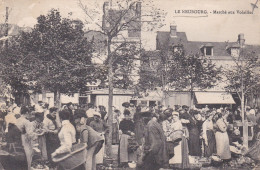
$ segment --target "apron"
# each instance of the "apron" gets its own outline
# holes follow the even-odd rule
[[[100,150],[96,155],[96,164],[103,164],[104,155],[105,147],[105,143],[104,141],[102,148]],[[105,142],[105,138],[104,135],[100,133],[100,134],[102,137]]]

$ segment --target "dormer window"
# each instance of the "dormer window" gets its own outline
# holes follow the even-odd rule
[[[212,54],[213,48],[211,47],[205,47],[205,53],[208,57],[208,55],[211,56]]]
[[[235,47],[231,48],[231,56],[234,57],[238,57],[239,55],[239,51],[240,53],[239,48],[233,48]]]
[[[233,57],[238,57],[240,54],[240,48],[239,44],[232,44],[231,46],[227,46],[227,48],[226,48],[228,53]]]
[[[204,56],[213,56],[213,46],[209,43],[201,47],[202,53],[203,51]]]
[[[178,53],[182,53],[183,49],[183,46],[181,45],[174,45],[173,48],[173,53],[180,52]]]

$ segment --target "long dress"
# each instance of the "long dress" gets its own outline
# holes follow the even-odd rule
[[[144,124],[143,117],[142,117],[140,112],[138,112],[134,114],[134,118],[135,130],[135,134],[137,142],[141,145],[142,143],[142,141],[144,137]]]
[[[188,153],[189,153],[188,143],[184,129],[180,120],[176,120],[178,121],[171,123],[171,125],[172,131],[181,130],[185,133],[183,135],[181,141],[178,142],[174,144],[174,156],[169,160],[169,164],[173,164],[175,167],[182,168],[182,169],[189,168],[189,157]]]
[[[217,120],[216,125],[216,130],[217,130],[215,134],[216,142],[216,146],[217,154],[220,158],[224,160],[231,159],[231,155],[229,143],[229,138],[227,132],[227,125],[223,118],[221,118]]]
[[[119,127],[119,128],[122,132],[122,134],[120,138],[119,147],[119,163],[127,163],[131,161],[137,161],[136,152],[128,152],[128,140],[130,137],[130,133],[128,132],[134,132],[134,124],[132,120],[126,119],[124,119],[120,122]]]
[[[105,134],[108,128],[107,124],[102,120],[98,121],[94,121],[96,120],[92,121],[90,124],[90,128],[91,127],[101,135],[104,140],[105,140],[104,132]],[[103,160],[105,153],[105,143],[103,143],[103,147],[100,150],[96,155],[96,163],[99,164],[103,164]]]
[[[21,136],[22,144],[24,148],[25,154],[26,156],[28,169],[32,168],[31,167],[32,160],[33,154],[32,139],[36,136],[34,136],[32,123],[24,117],[22,115],[17,121],[17,126],[21,132],[22,134]]]
[[[174,148],[174,153],[175,153],[174,157],[173,157],[169,160],[169,164],[181,164],[182,162],[182,141],[179,141],[175,147]],[[178,122],[173,122],[171,125],[172,131],[177,130],[181,130],[183,129],[182,125],[180,121],[176,121]]]
[[[193,116],[191,120],[190,118],[190,123],[188,124],[189,134],[188,147],[189,145],[189,155],[194,156],[201,156],[202,151],[200,145],[200,138],[199,121],[197,121]]]
[[[112,131],[112,144],[118,144],[119,142],[119,125],[118,121],[119,123],[118,116],[115,114],[118,114],[114,112],[113,114],[113,118]]]
[[[213,124],[212,120],[207,120],[203,123],[202,130],[203,128],[203,132],[202,136],[204,140],[204,155],[205,157],[209,157],[212,156],[213,153],[216,153],[216,142],[215,135],[213,129]],[[207,141],[207,145],[206,146],[205,141]]]
[[[169,157],[175,156],[174,155],[174,143],[171,139],[170,135],[173,133],[174,129],[172,126],[173,125],[172,121],[166,120],[165,119],[162,123],[162,127],[165,135],[166,137],[167,151],[169,155]]]

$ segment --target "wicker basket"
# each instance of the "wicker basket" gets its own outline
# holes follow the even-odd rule
[[[77,144],[73,145],[72,150],[72,152],[55,156],[53,159],[53,162],[55,162],[59,164],[64,170],[71,170],[85,163],[86,159],[86,154],[87,150],[86,149],[87,145],[84,143],[79,143],[81,144]]]
[[[182,130],[175,130],[177,131],[173,131],[170,136],[172,140],[172,142],[178,142],[182,140],[183,132]]]

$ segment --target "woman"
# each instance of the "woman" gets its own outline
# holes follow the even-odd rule
[[[97,132],[93,129],[90,126],[86,125],[86,116],[84,111],[78,111],[76,112],[75,113],[74,118],[76,126],[76,129],[79,134],[80,142],[82,143],[86,143],[87,145],[86,161],[85,168],[81,168],[83,169],[90,170],[96,170],[96,154],[99,152],[103,145],[104,141],[103,137]]]
[[[223,160],[227,160],[231,159],[231,155],[229,143],[229,138],[227,132],[227,123],[223,118],[221,113],[217,113],[213,118],[214,128],[216,131],[215,135],[216,141],[216,147],[217,155]]]
[[[33,131],[33,126],[31,122],[27,119],[27,117],[29,114],[29,109],[26,107],[22,107],[20,112],[21,116],[21,117],[17,119],[17,124],[16,124],[22,135],[21,136],[22,144],[24,148],[25,154],[26,156],[28,169],[31,169],[31,166],[33,154],[33,141],[36,137]]]
[[[171,164],[175,164],[181,168],[189,168],[189,161],[188,152],[189,154],[188,148],[187,137],[186,139],[184,132],[181,141],[178,141],[176,146],[174,148],[174,153],[178,153],[179,154],[175,154],[173,158],[168,162]],[[183,131],[183,127],[181,122],[179,118],[179,113],[177,112],[173,112],[172,115],[173,119],[172,120],[173,124],[172,122],[173,131]]]
[[[118,144],[119,142],[119,121],[120,111],[116,109],[115,111],[114,109],[113,116],[113,120],[112,131],[113,129],[112,134],[112,144]]]
[[[212,119],[214,112],[208,112],[206,115],[206,119],[202,126],[202,135],[204,146],[204,155],[205,157],[209,157],[213,155],[212,154],[216,153],[216,143],[215,136],[213,128],[213,124]]]
[[[162,127],[164,132],[164,135],[166,136],[167,146],[167,150],[169,155],[169,159],[170,158],[174,156],[174,140],[173,142],[171,138],[171,134],[172,134],[174,129],[173,128],[172,118],[172,114],[170,110],[168,110],[168,109],[164,111],[164,116],[166,120],[165,119],[162,123]]]
[[[135,128],[135,133],[136,139],[140,146],[143,143],[144,139],[144,123],[143,116],[141,112],[141,108],[139,105],[136,109],[136,111],[134,115],[134,119],[132,120],[134,120]]]
[[[59,116],[62,122],[61,125],[61,129],[58,135],[60,142],[60,147],[56,149],[54,153],[51,154],[52,157],[54,157],[57,155],[64,153],[71,152],[72,146],[75,142],[76,144],[76,132],[75,127],[71,124],[69,120],[70,118],[70,112],[67,110],[63,110],[59,112]]]
[[[52,153],[60,146],[59,142],[58,133],[58,129],[59,129],[57,125],[56,118],[56,113],[58,109],[54,107],[53,107],[49,109],[49,114],[47,114],[47,115],[43,122],[45,130],[46,130],[46,141],[47,145],[46,145],[48,160],[51,160],[51,153]]]
[[[108,131],[108,126],[101,118],[101,114],[98,112],[94,112],[94,119],[90,124],[89,126],[93,128],[96,132],[98,132],[100,136],[102,136],[106,143],[105,136],[105,135]],[[97,154],[96,157],[96,163],[99,164],[103,164],[103,160],[105,153],[105,143],[103,146]]]
[[[127,167],[129,162],[136,161],[136,153],[134,152],[128,152],[128,144],[129,146],[128,139],[131,137],[135,135],[134,132],[135,129],[134,124],[131,118],[131,115],[129,111],[127,113],[125,110],[124,115],[124,119],[120,122],[119,127],[119,128],[122,132],[121,139],[120,137],[119,150],[119,162],[122,168],[123,167]]]
[[[189,149],[189,155],[194,156],[201,156],[202,150],[201,152],[200,139],[200,130],[201,124],[200,120],[198,120],[200,116],[199,112],[195,110],[190,110],[190,112],[189,112],[191,116],[190,123],[188,124],[189,134],[189,139],[188,143]]]

